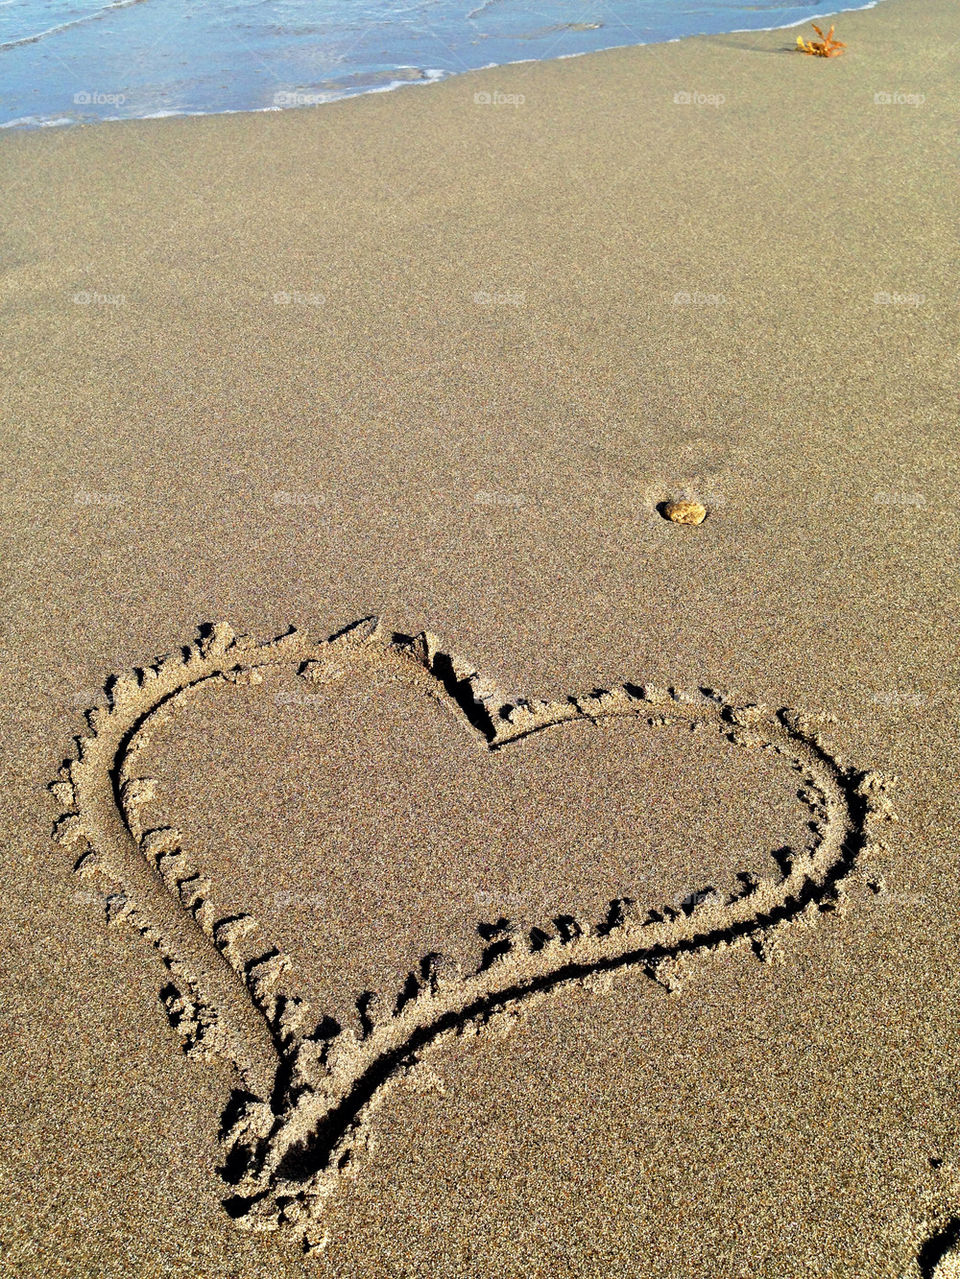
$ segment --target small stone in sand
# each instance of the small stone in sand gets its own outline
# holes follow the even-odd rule
[[[707,516],[707,508],[699,502],[688,500],[676,500],[663,503],[660,508],[661,512],[665,518],[675,523],[687,525],[700,525]]]

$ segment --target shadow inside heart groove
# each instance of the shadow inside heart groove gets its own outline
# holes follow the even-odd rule
[[[108,915],[136,927],[160,952],[171,975],[162,997],[188,1052],[229,1056],[243,1080],[224,1117],[225,1176],[236,1188],[227,1209],[246,1229],[287,1229],[308,1251],[324,1245],[323,1208],[363,1149],[384,1092],[449,1038],[478,1032],[538,998],[637,969],[673,989],[697,961],[733,946],[750,945],[761,957],[791,923],[838,907],[859,875],[870,891],[882,891],[869,869],[875,824],[892,816],[885,778],[835,760],[803,713],[744,704],[708,687],[684,691],[630,683],[552,701],[508,700],[473,666],[444,652],[435,637],[398,635],[368,619],[325,641],[295,631],[259,646],[222,625],[204,628],[199,641],[109,684],[109,707],[88,713],[91,732],[51,788],[65,810],[55,829],[61,842],[81,852],[76,868],[110,884]]]

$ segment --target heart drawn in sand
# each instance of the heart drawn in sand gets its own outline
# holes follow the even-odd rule
[[[856,877],[878,887],[865,868],[877,846],[874,826],[892,816],[887,781],[876,773],[846,766],[828,752],[812,719],[796,711],[739,703],[712,688],[658,690],[635,682],[554,701],[508,700],[470,664],[445,652],[434,636],[391,633],[371,617],[325,640],[295,630],[260,645],[220,624],[203,628],[198,641],[108,684],[109,705],[87,712],[91,735],[78,739],[78,756],[65,764],[51,789],[64,810],[54,829],[58,840],[78,853],[77,873],[97,876],[109,886],[108,919],[134,927],[159,950],[170,976],[161,998],[190,1055],[222,1054],[235,1064],[241,1082],[223,1116],[224,1176],[233,1189],[224,1206],[240,1227],[283,1231],[308,1252],[325,1244],[324,1209],[368,1142],[371,1122],[384,1095],[438,1045],[466,1032],[481,1033],[500,1016],[535,1000],[633,968],[670,987],[699,959],[735,946],[750,946],[761,958],[791,924],[837,908]],[[394,996],[361,1007],[357,1028],[342,1028],[302,998],[289,957],[265,940],[253,916],[217,910],[208,879],[196,871],[177,829],[145,827],[141,814],[156,785],[142,774],[141,754],[182,703],[198,692],[260,683],[277,668],[293,671],[322,691],[350,668],[361,680],[385,671],[419,696],[437,702],[456,718],[482,751],[522,750],[526,737],[571,722],[592,723],[626,717],[652,730],[674,723],[717,734],[735,745],[766,753],[797,777],[814,838],[804,851],[777,850],[774,875],[740,874],[734,892],[697,891],[669,905],[614,896],[599,920],[564,914],[525,930],[501,920],[474,971],[465,972],[433,951],[425,955]]]

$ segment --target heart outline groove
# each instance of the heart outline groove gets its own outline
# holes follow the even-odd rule
[[[747,945],[763,960],[791,924],[812,925],[820,913],[841,909],[853,884],[883,892],[882,878],[869,869],[880,849],[875,826],[895,818],[888,792],[895,779],[846,765],[829,752],[817,730],[818,717],[741,702],[708,686],[689,692],[630,683],[556,701],[508,700],[468,662],[449,654],[429,632],[411,636],[385,629],[376,618],[365,618],[328,638],[316,639],[296,629],[259,644],[222,623],[201,627],[197,641],[107,684],[108,705],[86,712],[91,735],[78,737],[76,757],[65,762],[50,789],[61,808],[54,837],[77,855],[76,870],[105,884],[108,922],[131,926],[157,949],[170,977],[160,996],[189,1056],[225,1056],[241,1078],[222,1119],[223,1177],[234,1189],[223,1205],[239,1227],[282,1231],[307,1253],[322,1249],[330,1237],[324,1221],[328,1204],[368,1143],[374,1113],[391,1087],[417,1068],[431,1049],[460,1035],[483,1032],[496,1017],[576,983],[588,986],[623,969],[637,969],[674,990],[694,959]],[[287,667],[321,688],[350,666],[390,672],[455,715],[483,750],[496,751],[560,724],[631,716],[654,728],[677,723],[712,729],[737,746],[775,752],[803,781],[798,795],[811,811],[812,847],[799,853],[781,849],[775,878],[740,872],[734,892],[698,889],[677,905],[643,905],[617,897],[599,922],[563,915],[526,931],[507,921],[490,931],[479,967],[467,974],[435,952],[428,953],[378,1017],[369,1001],[358,1002],[358,1027],[332,1026],[283,982],[291,962],[278,948],[257,940],[259,926],[251,915],[221,916],[210,896],[210,881],[191,867],[175,828],[145,828],[139,809],[153,797],[155,783],[138,773],[137,756],[177,705],[203,688],[261,683],[265,669]]]

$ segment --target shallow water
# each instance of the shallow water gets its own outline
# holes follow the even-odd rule
[[[0,126],[38,127],[94,120],[297,107],[360,93],[426,82],[486,65],[563,57],[610,47],[670,40],[693,34],[777,27],[806,21],[829,8],[828,0],[789,4],[735,0],[587,0],[574,6],[567,0],[112,0],[0,0]]]

